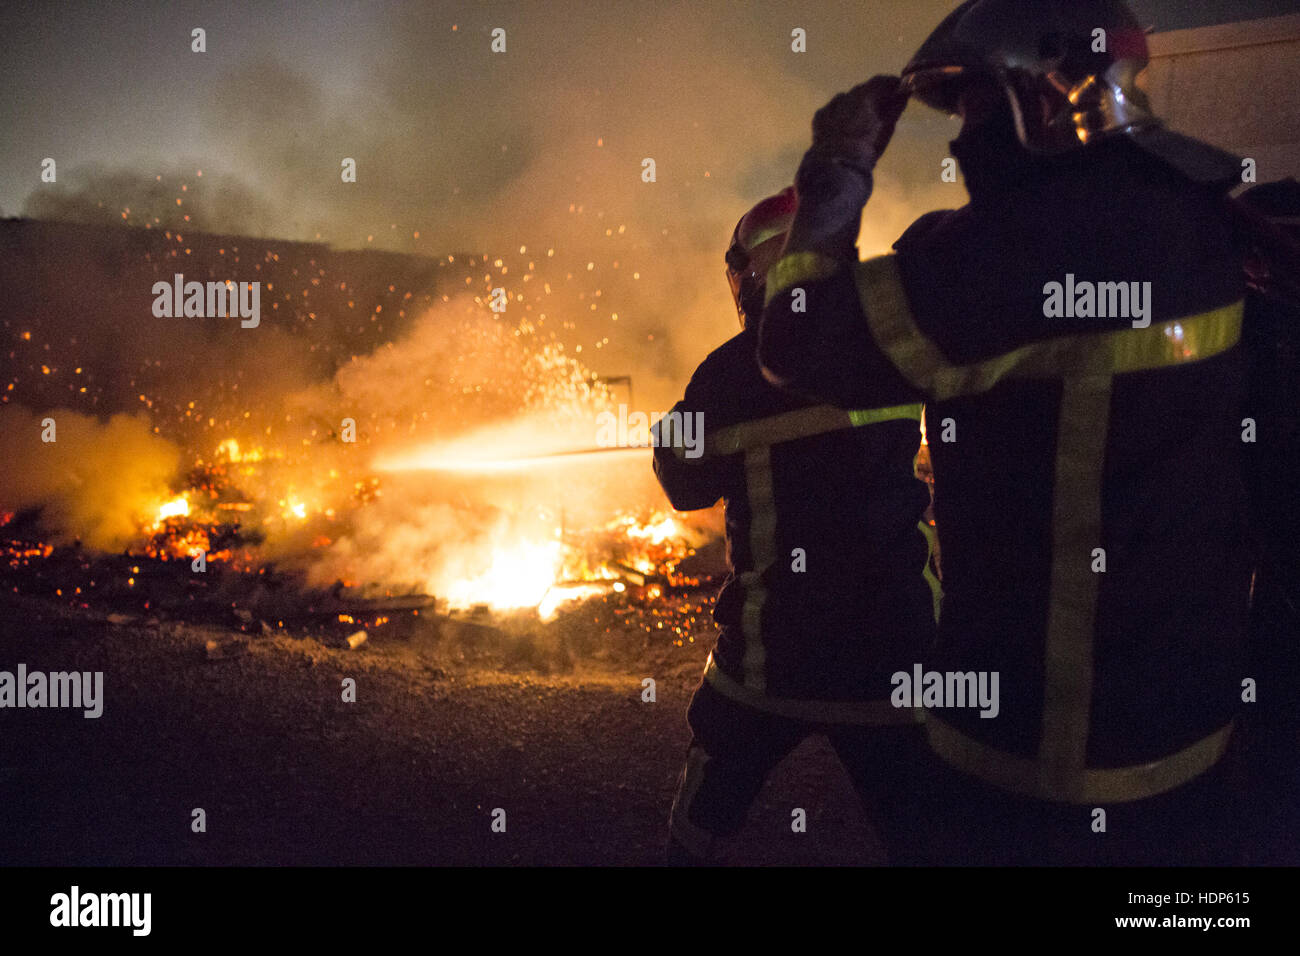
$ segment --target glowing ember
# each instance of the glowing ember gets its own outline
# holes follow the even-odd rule
[[[393,263],[383,282],[328,252],[194,237],[160,225],[138,269],[141,281],[172,273],[171,262],[189,241],[213,269],[242,270],[263,280],[278,315],[313,355],[311,374],[285,382],[231,372],[248,366],[242,337],[211,366],[215,388],[199,397],[171,371],[164,351],[121,374],[139,385],[129,397],[134,419],[101,440],[98,420],[77,421],[89,449],[130,447],[118,457],[149,462],[138,473],[113,466],[122,493],[89,498],[111,503],[95,509],[63,509],[92,531],[109,527],[118,539],[90,543],[93,549],[190,562],[200,553],[223,572],[258,574],[276,569],[314,589],[342,587],[369,595],[424,595],[454,609],[534,610],[543,621],[593,596],[618,594],[623,602],[647,600],[693,583],[676,569],[705,539],[694,517],[660,511],[646,447],[596,448],[599,416],[621,400],[612,388],[631,388],[630,376],[604,378],[583,359],[611,341],[577,320],[593,312],[619,322],[610,289],[595,286],[596,276],[612,277],[620,262],[512,243],[519,255],[446,256],[429,279],[429,260]],[[114,379],[78,355],[49,360],[51,332],[43,327],[18,337],[43,347],[10,354],[20,365],[0,398],[38,405],[51,380],[76,375],[71,384],[98,410],[112,397],[101,383]],[[511,282],[509,319],[489,307],[495,288]],[[2,501],[0,527],[15,522],[15,502]],[[341,614],[337,623],[373,627],[378,623]],[[37,560],[42,552],[11,550],[12,560]],[[72,427],[60,420],[60,449]],[[131,573],[137,591],[150,579]],[[14,432],[37,433],[25,420]],[[80,526],[64,536],[87,539]]]

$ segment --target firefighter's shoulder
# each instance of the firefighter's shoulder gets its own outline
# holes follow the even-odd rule
[[[925,213],[918,218],[907,228],[893,245],[895,251],[913,246],[938,233],[957,224],[962,217],[962,209],[948,209],[946,210],[936,210]]]
[[[751,327],[719,346],[698,367],[687,388],[685,406],[693,410],[703,410],[709,412],[708,429],[712,430],[754,418],[783,412],[804,405],[806,401],[786,393],[769,383],[764,377],[758,359],[758,332]]]
[[[761,379],[757,357],[758,336],[753,330],[744,330],[714,349],[698,366],[692,378],[692,383],[701,382],[735,385],[752,380]]]

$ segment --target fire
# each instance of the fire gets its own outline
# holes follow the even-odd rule
[[[555,617],[562,606],[569,603],[597,596],[606,592],[606,588],[601,585],[589,584],[552,587],[536,608],[539,618],[543,621],[550,621]]]
[[[662,544],[669,539],[682,537],[682,532],[672,515],[666,515],[659,520],[643,525],[636,525],[633,520],[628,522],[625,533],[629,538],[646,540],[653,544]]]
[[[520,542],[494,549],[487,568],[480,573],[456,582],[445,596],[451,608],[465,608],[481,605],[503,610],[539,607],[555,584],[562,564],[562,544],[558,541]]]
[[[217,457],[233,464],[251,464],[263,461],[267,456],[266,451],[258,446],[247,450],[241,448],[237,439],[231,438],[224,440],[217,445]]]
[[[557,527],[551,540],[531,540],[508,535],[497,538],[480,566],[483,570],[450,582],[429,582],[427,590],[446,600],[453,610],[480,607],[503,611],[533,608],[542,621],[552,620],[564,606],[602,595],[627,593],[629,586],[648,587],[647,594],[661,595],[662,585],[682,580],[673,576],[678,562],[693,553],[691,542],[700,538],[700,532],[686,529],[675,514],[655,512],[644,518],[631,513],[617,515],[604,525],[585,530],[563,532]]]
[[[158,511],[157,522],[160,524],[170,517],[187,517],[191,510],[186,496],[182,495],[161,505]]]
[[[649,449],[598,447],[597,418],[618,396],[577,354],[610,343],[599,331],[574,325],[589,310],[624,327],[629,313],[615,310],[617,291],[580,281],[621,268],[619,262],[571,256],[576,281],[552,248],[513,244],[520,256],[445,257],[437,285],[368,290],[325,260],[293,261],[292,279],[269,248],[253,254],[268,292],[292,281],[278,307],[296,321],[328,376],[279,404],[261,394],[246,402],[230,383],[217,395],[179,402],[161,386],[132,389],[153,433],[180,447],[183,472],[164,472],[127,498],[132,554],[224,565],[221,573],[302,575],[308,587],[431,597],[444,608],[532,609],[543,621],[582,601],[609,595],[611,605],[656,597],[686,580],[675,569],[702,542],[693,517],[651,510]],[[354,303],[377,329],[344,342],[310,337],[315,329],[333,328]],[[509,320],[488,308],[503,275],[513,282]],[[47,365],[51,377],[90,365],[75,355]],[[378,319],[405,317],[412,310],[402,337],[383,331]],[[223,245],[216,252],[222,261],[238,265],[240,248]],[[337,423],[364,408],[345,438]],[[13,513],[0,508],[0,524],[13,523]],[[133,572],[130,587],[149,580]]]
[[[456,576],[433,574],[423,588],[453,610],[485,609],[504,613],[532,609],[543,623],[554,619],[563,608],[605,595],[660,596],[666,586],[695,583],[675,573],[677,566],[709,533],[684,525],[680,516],[671,512],[653,511],[646,513],[621,513],[580,530],[555,526],[548,533],[539,527],[526,531],[504,524],[469,561]]]

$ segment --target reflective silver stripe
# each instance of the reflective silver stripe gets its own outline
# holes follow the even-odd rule
[[[898,726],[924,723],[925,708],[894,707],[889,699],[865,701],[821,701],[771,697],[743,686],[720,669],[710,653],[704,676],[718,691],[731,699],[757,710],[787,718],[814,723],[847,724],[875,726]]]
[[[1002,751],[967,736],[932,713],[926,719],[927,733],[932,749],[954,767],[1008,791],[1041,799],[1087,804],[1128,802],[1158,795],[1190,781],[1213,766],[1225,752],[1233,727],[1231,723],[1180,751],[1146,764],[1085,770],[1072,796],[1067,797],[1055,789],[1044,788],[1039,772],[1040,761]]]

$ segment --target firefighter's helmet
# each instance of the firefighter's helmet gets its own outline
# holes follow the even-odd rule
[[[741,218],[734,229],[725,257],[728,280],[742,325],[750,318],[760,315],[763,305],[767,272],[779,259],[794,218],[797,202],[794,187],[788,187],[782,192],[761,201]]]
[[[975,76],[992,78],[1006,92],[1020,142],[1031,152],[1041,155],[1059,154],[1116,135],[1124,135],[1196,181],[1225,182],[1239,178],[1240,161],[1214,147],[1166,130],[1155,116],[1136,78],[1149,61],[1145,32],[1123,0],[967,0],[940,23],[902,72],[905,89],[927,105],[951,114],[957,113],[964,82]]]

